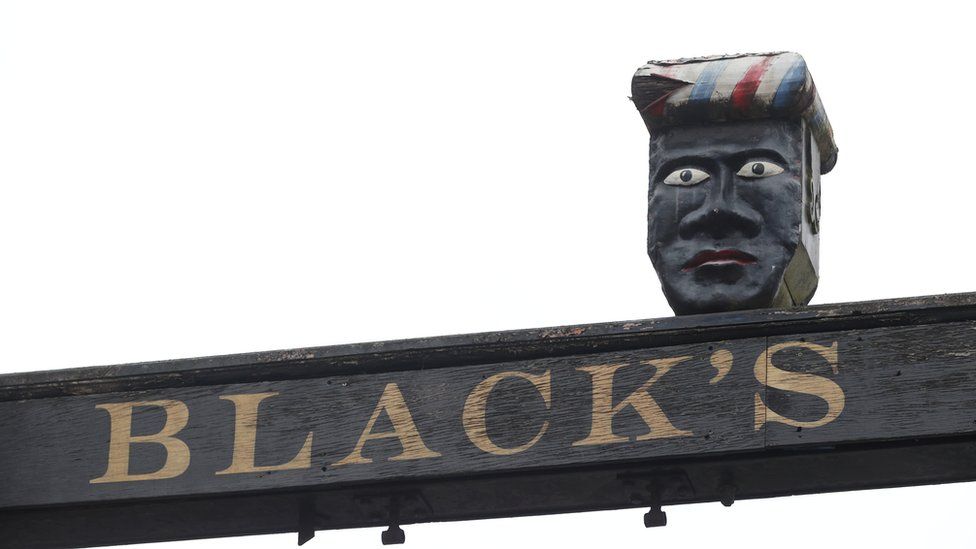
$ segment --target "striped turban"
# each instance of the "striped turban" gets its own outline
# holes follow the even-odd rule
[[[768,118],[801,118],[806,121],[820,152],[822,173],[828,173],[836,163],[837,151],[831,127],[804,59],[798,54],[790,52],[731,55],[649,62],[637,70],[632,81],[632,98],[649,130],[670,126]]]

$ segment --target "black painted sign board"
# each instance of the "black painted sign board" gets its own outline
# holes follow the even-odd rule
[[[305,540],[316,530],[675,504],[971,480],[976,476],[976,294],[955,295],[778,310],[766,310],[329,347],[0,376],[0,538],[6,546],[29,548],[77,547],[278,532],[300,532]]]

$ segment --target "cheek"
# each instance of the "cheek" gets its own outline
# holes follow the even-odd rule
[[[658,240],[664,241],[676,236],[679,223],[687,214],[701,206],[705,198],[705,192],[703,184],[691,187],[667,186],[662,184],[652,192],[649,199],[648,218],[648,225],[650,234],[658,235]]]
[[[763,216],[765,223],[775,223],[780,220],[792,221],[794,210],[798,213],[802,206],[802,188],[799,178],[789,177],[791,178],[779,178],[775,181],[765,181],[761,180],[740,186],[738,190],[738,196]]]

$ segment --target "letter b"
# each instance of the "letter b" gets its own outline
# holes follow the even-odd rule
[[[90,481],[91,484],[165,479],[179,476],[188,469],[190,458],[190,451],[186,443],[174,436],[187,425],[189,417],[188,407],[182,402],[174,400],[150,401],[102,404],[95,407],[108,411],[110,418],[110,432],[108,466],[104,475]],[[153,443],[162,445],[166,451],[166,459],[162,468],[152,473],[136,474],[129,474],[131,444]],[[166,419],[163,427],[157,434],[136,436],[132,435],[132,414],[135,407],[160,407],[165,411]]]

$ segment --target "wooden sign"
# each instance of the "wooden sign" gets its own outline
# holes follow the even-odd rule
[[[315,530],[629,507],[711,501],[976,479],[976,293],[950,296],[784,310],[770,310],[379,343],[0,376],[0,539],[22,548],[74,547],[292,531],[308,540]],[[398,541],[395,528],[384,541]]]

